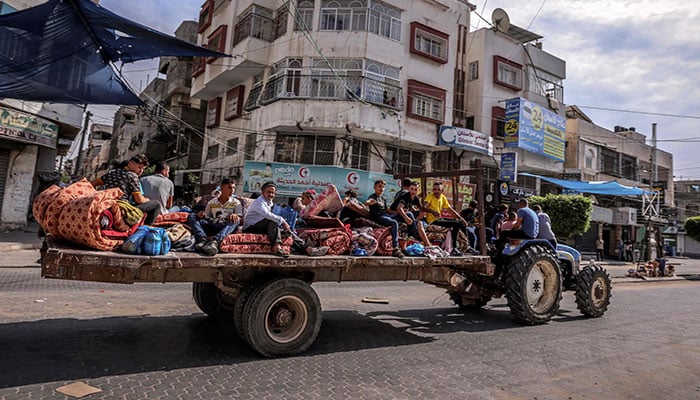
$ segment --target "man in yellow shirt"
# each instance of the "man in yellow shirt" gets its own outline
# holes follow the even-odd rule
[[[439,226],[449,227],[451,231],[451,237],[453,245],[452,256],[460,256],[464,255],[457,249],[457,239],[461,226],[467,226],[466,222],[454,208],[452,208],[443,192],[443,183],[437,180],[433,185],[432,192],[425,196],[423,212],[425,212],[425,218],[427,223]],[[441,214],[443,210],[447,210],[456,219],[449,219],[441,218]]]

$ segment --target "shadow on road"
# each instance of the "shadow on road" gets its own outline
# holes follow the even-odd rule
[[[226,365],[257,361],[262,358],[237,336],[232,322],[218,322],[201,315],[169,317],[118,317],[94,319],[58,319],[0,324],[0,389],[45,382],[62,381],[217,365]],[[408,345],[433,341],[390,326],[352,311],[328,311],[323,313],[323,325],[318,340],[304,355],[311,355],[351,351],[380,347]]]

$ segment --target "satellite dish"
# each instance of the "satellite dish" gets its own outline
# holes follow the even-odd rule
[[[506,33],[510,28],[510,20],[508,15],[504,10],[500,8],[496,8],[492,13],[492,23],[496,30]]]

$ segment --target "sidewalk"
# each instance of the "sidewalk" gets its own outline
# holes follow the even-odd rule
[[[0,253],[6,253],[11,251],[40,249],[42,245],[42,241],[37,234],[39,227],[36,222],[31,222],[26,226],[20,230],[4,231],[0,232]]]

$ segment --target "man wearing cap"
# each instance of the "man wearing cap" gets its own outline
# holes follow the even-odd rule
[[[144,196],[139,179],[139,177],[148,165],[148,159],[143,153],[132,157],[124,168],[116,168],[109,171],[104,175],[92,181],[91,184],[96,187],[102,186],[106,189],[113,188],[119,188],[123,193],[122,199],[128,201],[146,214],[145,224],[150,225],[154,222],[156,218],[161,212],[161,207],[159,203]]]

